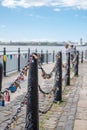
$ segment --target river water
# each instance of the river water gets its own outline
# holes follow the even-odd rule
[[[31,51],[31,52],[37,49],[37,50],[39,53],[42,49],[44,53],[45,52],[48,50],[49,53],[52,53],[54,49],[55,53],[56,52],[60,51],[65,52],[65,47],[63,46],[13,46],[9,45],[11,46],[5,45],[0,45],[0,52],[3,51],[3,48],[6,48],[7,51],[17,51],[19,47],[21,51],[22,50],[26,50],[24,51],[28,50],[29,47]],[[87,50],[87,46],[76,46],[77,50],[82,51],[83,51]]]

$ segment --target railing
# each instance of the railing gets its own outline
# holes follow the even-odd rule
[[[4,129],[5,130],[7,130],[12,127],[12,125],[17,119],[18,115],[21,111],[21,110],[25,103],[26,101],[27,106],[26,115],[26,119],[25,130],[39,130],[39,119],[38,112],[42,113],[43,114],[47,113],[50,110],[54,103],[61,102],[62,100],[62,92],[64,91],[62,88],[62,66],[66,69],[65,78],[65,86],[70,85],[70,52],[66,57],[66,63],[67,64],[63,65],[62,60],[62,54],[60,51],[56,56],[56,61],[54,66],[52,70],[49,74],[45,72],[44,68],[42,66],[43,61],[42,63],[41,56],[38,60],[39,55],[36,54],[38,53],[34,53],[31,55],[29,55],[29,58],[27,63],[21,70],[19,75],[11,85],[2,92],[2,79],[3,67],[1,63],[0,66],[0,106],[5,106],[5,103],[4,96],[7,96],[6,100],[9,101],[9,91],[12,93],[16,92],[18,87],[20,87],[20,80],[23,80],[23,76],[25,73],[25,76],[27,71],[29,68],[28,75],[28,90],[22,102],[21,102],[19,107],[16,112],[13,116],[10,121],[6,126]],[[53,88],[48,92],[43,91],[43,90],[39,84],[38,81],[38,68],[41,69],[42,74],[41,74],[44,79],[50,79],[53,75],[53,73],[55,73],[54,80]],[[41,93],[48,95],[51,94],[53,95],[53,99],[51,103],[47,109],[43,110],[39,109],[38,93],[38,89]],[[77,51],[73,61],[74,75],[77,76],[78,76],[78,71],[79,59],[79,55],[78,51]],[[47,54],[46,63],[48,63],[48,52],[47,51],[46,56]],[[54,54],[53,56],[53,63],[54,61]]]
[[[17,49],[19,50],[11,51],[7,51],[5,47],[3,50],[3,52],[0,52],[0,61],[3,65],[4,76],[6,76],[8,74],[12,72],[19,71],[25,66],[29,58],[30,54],[31,54],[36,51],[37,51],[38,54],[40,54],[42,64],[43,63],[54,62],[56,60],[55,57],[55,56],[56,55],[54,50],[53,53],[50,53],[47,51],[43,53],[43,50],[40,51],[42,52],[38,52],[36,49],[35,51],[33,50],[27,49],[29,50],[20,50],[20,48]]]

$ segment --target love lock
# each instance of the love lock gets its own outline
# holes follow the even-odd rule
[[[30,66],[30,65],[28,63],[27,68],[28,70]]]
[[[24,71],[24,75],[27,76],[27,68],[25,68]]]
[[[9,88],[9,89],[11,92],[12,93],[13,93],[17,90],[16,85],[15,87],[13,83]]]
[[[6,91],[4,98],[6,102],[7,100],[9,103],[10,99],[9,91]]]
[[[19,78],[19,80],[24,80],[24,76],[22,75],[20,75]]]
[[[0,91],[0,106],[5,106],[4,95],[4,93],[3,95]]]
[[[19,80],[15,80],[14,85],[17,89],[18,87],[21,88],[20,85],[20,81]]]

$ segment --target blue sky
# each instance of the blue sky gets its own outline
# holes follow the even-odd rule
[[[57,42],[66,41],[70,41],[68,40],[74,41],[78,41],[79,43],[80,38],[83,38],[83,41],[87,41],[87,1],[85,0],[0,0],[0,40],[3,41],[48,41],[59,41]]]

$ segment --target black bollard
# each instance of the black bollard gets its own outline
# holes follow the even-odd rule
[[[41,55],[40,60],[41,58],[41,64],[43,64],[44,60],[43,54],[43,50],[41,50]]]
[[[28,61],[30,57],[30,48],[28,48]]]
[[[81,57],[81,63],[83,63],[83,52],[82,50]]]
[[[20,48],[18,48],[18,70],[20,73]]]
[[[87,50],[85,50],[85,59],[87,59]]]
[[[74,66],[74,75],[77,76],[78,76],[78,70],[79,58],[79,50],[78,52],[77,50],[76,55]]]
[[[3,67],[4,71],[3,69],[4,73],[4,76],[6,76],[6,48],[4,48],[3,55],[3,63],[4,69]]]
[[[66,87],[68,85],[70,85],[70,53],[67,53],[66,58],[66,72],[65,79],[65,83]]]
[[[2,89],[2,81],[3,71],[3,67],[1,63],[0,64],[0,92]]]
[[[79,63],[79,51],[77,51],[78,55],[77,53],[78,57],[77,55],[78,59],[78,65]]]
[[[48,65],[48,49],[46,52],[46,62]]]
[[[57,101],[62,101],[62,54],[60,51],[57,56],[57,64],[55,76],[55,85],[54,86],[55,88],[54,101],[52,102],[57,103]]]
[[[38,64],[37,59],[33,56],[32,60],[30,64],[29,72],[27,73],[29,73],[28,76],[28,91],[27,104],[26,117],[26,121],[25,130],[39,130],[39,124],[38,109]]]

